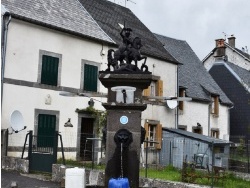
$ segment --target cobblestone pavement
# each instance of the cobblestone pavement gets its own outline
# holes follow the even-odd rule
[[[28,174],[22,174],[16,171],[9,171],[1,169],[1,188],[12,188],[10,187],[21,188],[60,188],[60,184],[47,180],[46,179],[46,178],[40,175]],[[15,183],[17,186],[15,187]]]

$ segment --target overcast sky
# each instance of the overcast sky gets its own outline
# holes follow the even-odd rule
[[[250,53],[250,0],[130,0],[136,3],[135,4],[129,1],[126,2],[126,6],[154,33],[161,34],[173,38],[187,41],[190,46],[201,60],[215,47],[215,39],[223,38],[231,36],[233,34],[236,38],[236,47],[240,49],[246,46],[248,47],[248,53]],[[125,0],[109,0],[125,7]]]

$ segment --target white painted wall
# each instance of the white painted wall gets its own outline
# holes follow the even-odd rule
[[[229,128],[230,124],[229,119],[229,107],[222,105],[220,105],[219,108],[219,117],[214,117],[212,114],[210,117],[210,127],[213,128],[218,128],[220,131],[219,137],[220,139],[224,139],[229,140],[229,137],[224,135],[229,135]]]
[[[153,76],[159,76],[162,81],[163,79],[163,96],[167,97],[170,96],[177,96],[177,65],[151,58],[148,58],[147,62],[148,68],[149,66],[149,71],[151,71]],[[162,125],[162,127],[166,127],[171,128],[175,127],[175,110],[172,110],[168,108],[165,104],[163,105],[158,105],[148,104],[146,109],[142,114],[142,126],[144,126],[146,118],[147,119],[159,121]]]
[[[219,130],[219,138],[221,139],[228,138],[223,135],[228,135],[229,133],[229,110],[227,106],[221,105],[219,107],[219,115],[220,116],[216,117],[210,113],[209,112],[209,104],[204,103],[192,102],[194,101],[186,102],[185,100],[184,105],[184,109],[183,111],[179,113],[179,125],[186,125],[187,127],[187,131],[192,132],[192,127],[197,125],[198,121],[201,125],[203,130],[203,135],[210,136],[212,127],[213,128],[218,128]]]
[[[81,38],[75,37],[71,35],[44,28],[45,27],[38,26],[24,22],[15,20],[13,19],[9,25],[8,42],[7,48],[5,76],[7,78],[13,78],[28,81],[37,82],[39,54],[39,50],[43,50],[56,53],[63,55],[62,60],[62,72],[61,85],[76,88],[80,88],[81,72],[78,70],[81,70],[81,60],[83,59],[96,62],[101,64],[101,70],[106,69],[106,56],[101,56],[100,53],[103,45],[90,41],[84,40]],[[108,47],[104,46],[104,50],[107,51]]]
[[[184,101],[184,109],[181,114],[180,112],[179,119],[179,125],[186,125],[187,127],[187,131],[192,132],[192,128],[193,126],[197,126],[197,123],[200,123],[202,126],[204,135],[208,135],[208,104],[195,102],[193,101]]]
[[[244,69],[249,70],[250,70],[250,61],[244,58],[244,57],[234,50],[230,49],[232,48],[227,47],[225,51],[225,55],[226,54],[228,59],[227,60],[227,61],[236,65]],[[215,64],[217,59],[212,55],[204,62],[203,62],[206,69],[209,70],[210,70],[213,65]]]
[[[249,59],[248,61],[238,53],[229,48],[226,48],[226,54],[228,57],[228,61],[244,69],[249,70],[250,70],[250,63]]]

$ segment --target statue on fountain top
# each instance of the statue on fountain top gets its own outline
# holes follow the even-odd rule
[[[107,58],[108,62],[108,67],[105,71],[111,71],[111,66],[113,67],[114,71],[119,71],[140,72],[148,72],[148,68],[146,64],[147,57],[142,55],[141,56],[140,50],[142,46],[141,41],[142,40],[138,37],[132,38],[131,35],[132,29],[123,27],[121,32],[120,33],[121,36],[123,40],[123,44],[119,46],[118,50],[114,50],[112,49],[108,50],[108,54]],[[143,59],[145,60],[142,64],[140,70],[137,65],[138,61],[142,60]],[[131,65],[134,60],[135,65]]]

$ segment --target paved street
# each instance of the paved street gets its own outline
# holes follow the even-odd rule
[[[1,188],[10,188],[12,183],[13,182],[17,182],[18,188],[60,188],[60,184],[58,183],[53,182],[44,180],[40,175],[21,174],[19,172],[15,171],[7,171],[2,169],[1,172]]]

